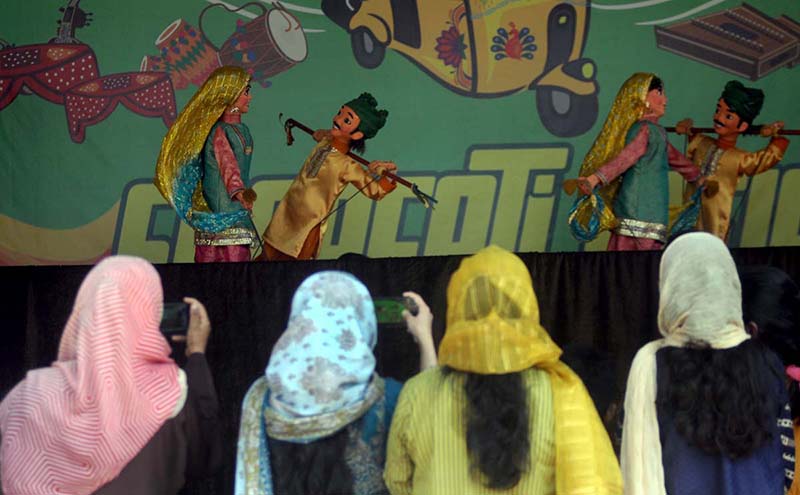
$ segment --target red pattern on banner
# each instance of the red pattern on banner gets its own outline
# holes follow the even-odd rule
[[[121,104],[133,112],[146,117],[160,117],[168,127],[176,117],[174,94],[168,75],[162,72],[150,72],[144,73],[130,72],[105,76],[72,88],[66,95],[65,105],[70,134],[72,140],[79,143],[85,141],[85,128],[104,120]]]
[[[27,87],[37,95],[52,103],[63,104],[65,92],[75,86],[97,78],[99,74],[95,54],[88,45],[76,44],[63,45],[55,44],[39,44],[10,48],[0,51],[0,110],[9,105],[16,97],[23,87]]]
[[[165,72],[150,72],[144,73],[130,72],[100,76],[95,55],[90,46],[83,44],[62,44],[48,43],[6,48],[0,51],[0,111],[11,104],[23,88],[28,88],[35,94],[52,103],[65,105],[69,132],[73,141],[80,143],[84,141],[86,127],[99,123],[110,115],[120,103],[134,113],[148,117],[160,117],[168,127],[176,117],[176,106],[173,85]]]

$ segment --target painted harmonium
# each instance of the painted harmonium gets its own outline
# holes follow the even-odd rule
[[[795,32],[786,29],[787,22],[780,22],[745,3],[738,7],[692,19],[665,27],[656,26],[655,31],[657,47],[751,80],[756,80],[782,67],[790,67],[796,64],[800,58],[800,40]]]
[[[775,19],[775,21],[779,27],[790,33],[797,38],[800,39],[800,22],[792,18],[787,15],[784,15]],[[793,67],[800,64],[800,57],[799,57],[789,64],[789,67]]]

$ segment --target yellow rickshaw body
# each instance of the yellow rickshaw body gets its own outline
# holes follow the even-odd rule
[[[526,89],[546,74],[547,61],[549,50],[548,27],[553,9],[567,2],[555,0],[418,0],[420,45],[416,47],[400,42],[392,34],[395,24],[390,0],[372,0],[364,3],[350,21],[350,30],[366,26],[381,43],[389,37],[388,47],[404,55],[432,76],[454,91],[472,96],[500,96]],[[587,6],[568,3],[574,11],[574,35],[567,59],[553,65],[548,71],[559,70],[564,63],[581,58],[588,20]],[[594,83],[559,77],[566,83],[566,88],[578,94],[589,94],[595,91]],[[528,31],[525,36],[520,36],[524,29]],[[523,43],[531,35],[533,39]]]

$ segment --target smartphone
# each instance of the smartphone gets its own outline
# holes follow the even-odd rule
[[[402,315],[403,310],[408,310],[414,317],[418,312],[418,308],[413,299],[406,297],[382,297],[373,299],[374,306],[376,311],[377,321],[378,325],[405,325]]]
[[[185,335],[188,329],[190,314],[190,305],[184,302],[169,302],[164,304],[163,314],[160,326],[161,333],[166,336],[179,335]]]

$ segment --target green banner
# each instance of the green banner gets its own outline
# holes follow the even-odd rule
[[[786,122],[786,128],[799,128],[800,100],[796,97],[800,58],[800,4],[795,0],[755,0],[747,4],[723,0],[605,0],[601,2],[526,0],[295,0],[291,2],[195,0],[119,2],[5,0],[0,18],[0,255],[0,264],[90,263],[110,253],[135,254],[156,262],[187,262],[193,260],[193,232],[177,218],[152,184],[156,160],[167,128],[210,72],[221,64],[244,66],[253,76],[251,111],[243,117],[255,140],[251,176],[258,198],[254,210],[255,225],[262,230],[315,142],[300,132],[288,147],[278,114],[324,129],[342,104],[367,90],[390,112],[386,127],[367,144],[367,159],[395,161],[401,174],[438,199],[435,209],[426,209],[403,187],[376,203],[358,195],[330,218],[321,257],[331,259],[349,251],[375,257],[471,253],[491,242],[516,251],[568,251],[605,248],[606,237],[583,246],[571,237],[566,218],[574,199],[561,191],[562,180],[576,177],[583,158],[599,132],[618,88],[633,72],[654,72],[664,80],[668,103],[664,126],[691,117],[698,126],[710,127],[719,95],[727,81],[735,79],[766,92],[765,104],[755,123]],[[800,144],[792,142],[780,164],[752,178],[741,177],[731,216],[730,246],[800,245]],[[671,203],[680,204],[684,183],[674,172],[670,179]],[[739,147],[753,151],[767,146],[767,138],[740,137]],[[671,134],[672,144],[683,151],[684,138]],[[357,192],[350,186],[339,201]]]

